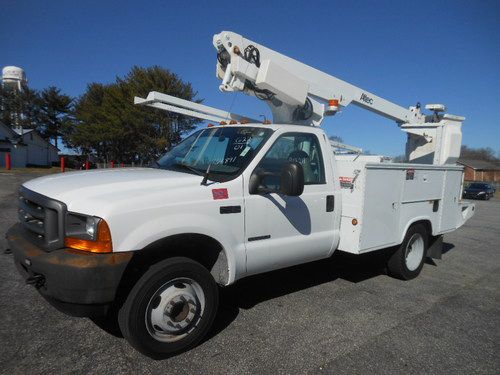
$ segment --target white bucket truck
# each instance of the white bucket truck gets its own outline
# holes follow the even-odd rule
[[[273,112],[273,123],[260,123],[235,114],[152,91],[146,99],[136,98],[135,103],[200,118],[219,124],[196,131],[159,159],[157,168],[134,168],[87,171],[48,176],[29,181],[21,185],[19,199],[19,222],[8,231],[7,238],[20,273],[59,309],[74,315],[87,316],[118,310],[118,322],[124,336],[138,351],[155,358],[165,357],[193,347],[206,335],[216,314],[218,302],[218,286],[227,286],[246,276],[330,257],[336,249],[358,254],[389,248],[386,266],[390,275],[407,280],[418,276],[426,256],[440,257],[443,234],[458,229],[473,213],[475,205],[461,201],[462,168],[455,164],[460,152],[462,117],[445,114],[443,105],[426,106],[432,113],[424,116],[419,105],[406,109],[231,32],[223,32],[214,36],[214,45],[217,50],[217,73],[222,91],[241,91],[265,101]],[[393,120],[408,134],[406,153],[408,163],[390,163],[381,158],[356,154],[336,155],[327,136],[319,126],[325,116],[333,115],[351,103]]]

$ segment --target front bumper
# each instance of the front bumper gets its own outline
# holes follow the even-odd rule
[[[16,267],[25,280],[35,286],[42,295],[53,305],[60,310],[71,315],[80,316],[86,316],[104,313],[110,303],[114,300],[124,272],[132,257],[132,252],[101,254],[89,253],[66,248],[47,252],[27,240],[26,234],[20,224],[16,224],[8,230],[6,236],[9,247],[13,254]]]

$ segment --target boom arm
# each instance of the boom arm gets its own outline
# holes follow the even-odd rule
[[[351,103],[400,123],[425,123],[425,118],[417,107],[404,108],[369,92],[256,43],[233,32],[224,31],[219,34],[214,35],[213,42],[218,51],[217,76],[223,81],[219,88],[223,91],[242,91],[266,100],[273,113],[275,123],[290,123],[319,126],[325,116],[334,114],[343,107],[347,106]]]
[[[224,31],[213,36],[213,43],[217,50],[217,77],[223,81],[219,87],[223,92],[241,91],[266,101],[272,110],[274,123],[320,126],[325,116],[333,115],[351,103],[392,120],[396,121],[401,129],[408,134],[406,149],[406,159],[411,162],[441,165],[455,163],[460,154],[462,135],[461,128],[463,117],[439,113],[445,110],[445,106],[437,104],[427,105],[426,109],[433,111],[432,115],[421,114],[420,105],[406,109],[371,93],[256,43],[232,32]],[[212,121],[228,123],[248,122],[246,117],[152,91],[146,99],[135,97],[135,103]]]
[[[433,115],[425,115],[421,113],[419,105],[407,109],[339,79],[263,46],[232,32],[224,31],[213,36],[213,43],[218,52],[217,57],[217,77],[223,81],[219,88],[224,92],[241,91],[264,100],[270,107],[273,114],[273,122],[280,123],[320,126],[325,116],[333,115],[351,103],[397,122],[401,129],[407,133],[406,157],[408,161],[420,163],[441,164],[454,163],[459,157],[462,137],[461,128],[463,117],[439,114],[446,109],[443,105],[427,105],[427,109],[434,111]]]

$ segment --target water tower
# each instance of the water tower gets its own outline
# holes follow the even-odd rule
[[[15,66],[7,66],[2,69],[2,84],[4,87],[11,87],[16,90],[21,90],[27,83],[26,75],[23,69]]]

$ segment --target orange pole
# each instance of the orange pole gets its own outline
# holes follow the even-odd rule
[[[88,170],[90,169],[90,164],[88,160],[85,162],[85,169]]]
[[[65,170],[65,158],[63,157],[61,157],[60,162],[61,168],[61,172],[63,172],[64,174]]]
[[[11,155],[10,153],[6,153],[5,157],[6,163],[6,168],[7,170],[11,170]]]

